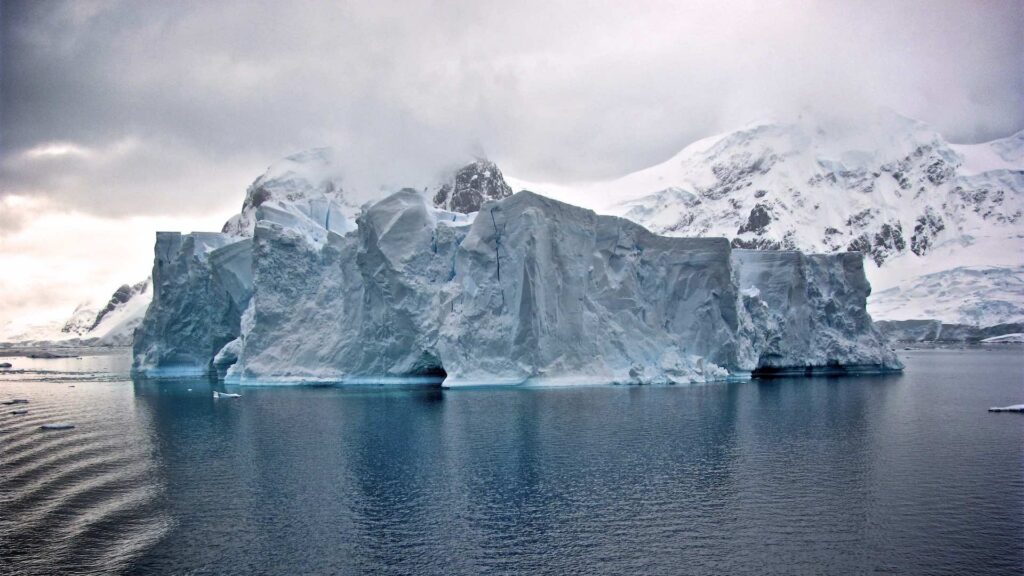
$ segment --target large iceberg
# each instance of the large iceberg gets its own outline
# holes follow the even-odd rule
[[[753,371],[900,370],[899,362],[864,310],[869,289],[859,254],[805,255],[799,253],[734,250],[726,239],[661,237],[624,218],[602,215],[526,191],[511,196],[483,191],[480,203],[461,203],[480,212],[468,215],[434,207],[429,188],[401,190],[355,212],[338,203],[332,187],[321,187],[316,197],[300,194],[301,211],[271,201],[249,202],[224,233],[158,234],[153,275],[153,303],[136,335],[134,368],[142,374],[207,373],[250,384],[306,382],[369,383],[442,383],[446,386],[497,384],[662,383],[705,381],[748,376]]]

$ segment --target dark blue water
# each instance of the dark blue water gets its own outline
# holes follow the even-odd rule
[[[29,397],[28,415],[0,414],[0,573],[262,574],[351,573],[416,574],[769,574],[773,573],[1020,574],[1024,565],[1024,414],[988,414],[987,407],[1024,402],[1024,356],[1018,346],[983,350],[901,352],[908,367],[904,376],[782,379],[698,386],[470,390],[293,388],[242,389],[242,399],[213,401],[209,383],[194,381],[134,382],[124,379],[125,357],[12,361],[27,371],[0,376],[0,398]],[[74,421],[74,431],[39,432],[41,422]]]

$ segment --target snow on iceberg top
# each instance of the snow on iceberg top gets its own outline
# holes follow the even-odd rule
[[[303,229],[315,239],[322,241],[328,230],[341,234],[355,228],[352,221],[360,208],[348,200],[344,193],[344,175],[333,151],[328,148],[318,148],[290,156],[274,164],[248,188],[241,212],[229,219],[221,232],[237,237],[251,237],[257,220],[267,219]]]
[[[434,182],[424,185],[397,187],[381,184],[370,190],[358,189],[347,182],[342,162],[336,151],[329,148],[318,148],[292,155],[274,164],[248,188],[241,212],[233,217],[224,225],[223,232],[235,237],[252,237],[257,220],[267,220],[303,233],[312,244],[323,244],[329,231],[342,235],[355,229],[355,219],[367,206],[399,190],[409,189],[431,198],[434,205],[449,215],[439,219],[447,222],[464,223],[466,214],[473,215],[485,201],[504,198],[513,194],[499,168],[491,161],[479,158],[457,169],[446,168],[437,171],[441,176]],[[364,204],[359,202],[360,198],[369,201]]]

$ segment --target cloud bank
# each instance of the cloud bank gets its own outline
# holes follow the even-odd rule
[[[533,180],[560,181],[603,177],[654,164],[694,140],[767,115],[791,115],[810,108],[853,118],[873,107],[885,106],[932,124],[953,140],[980,140],[1004,135],[1024,127],[1024,11],[1017,2],[837,3],[795,2],[567,2],[207,2],[32,1],[4,3],[2,59],[3,184],[6,193],[42,194],[86,211],[115,215],[218,208],[238,200],[241,187],[274,159],[311,146],[334,145],[352,158],[353,168],[412,180],[443,161],[483,149],[512,173]]]
[[[954,141],[981,141],[1024,128],[1024,13],[1018,1],[711,2],[525,1],[350,2],[31,0],[3,2],[0,14],[0,256],[11,257],[13,233],[36,239],[35,249],[61,267],[59,243],[46,241],[41,222],[56,210],[117,222],[133,217],[223,220],[239,206],[245,186],[275,159],[311,147],[331,145],[350,161],[353,180],[417,183],[439,168],[483,150],[509,174],[531,181],[564,182],[608,177],[656,164],[694,140],[768,116],[789,117],[808,110],[850,122],[881,105],[930,123]],[[133,232],[120,238],[148,256],[152,238]],[[134,272],[105,288],[138,279]],[[96,259],[107,255],[95,244]]]

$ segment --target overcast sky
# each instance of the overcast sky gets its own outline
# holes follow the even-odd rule
[[[444,161],[483,151],[509,174],[531,181],[565,182],[614,176],[661,162],[692,141],[763,117],[784,117],[814,109],[852,120],[880,105],[927,122],[954,141],[979,141],[1007,135],[1024,127],[1024,10],[1019,0],[944,2],[635,2],[466,1],[452,2],[74,1],[2,1],[0,15],[0,321],[65,317],[83,297],[109,293],[121,283],[138,281],[149,272],[154,228],[215,229],[240,205],[246,185],[277,158],[311,147],[331,145],[363,173],[390,173],[414,182]]]

